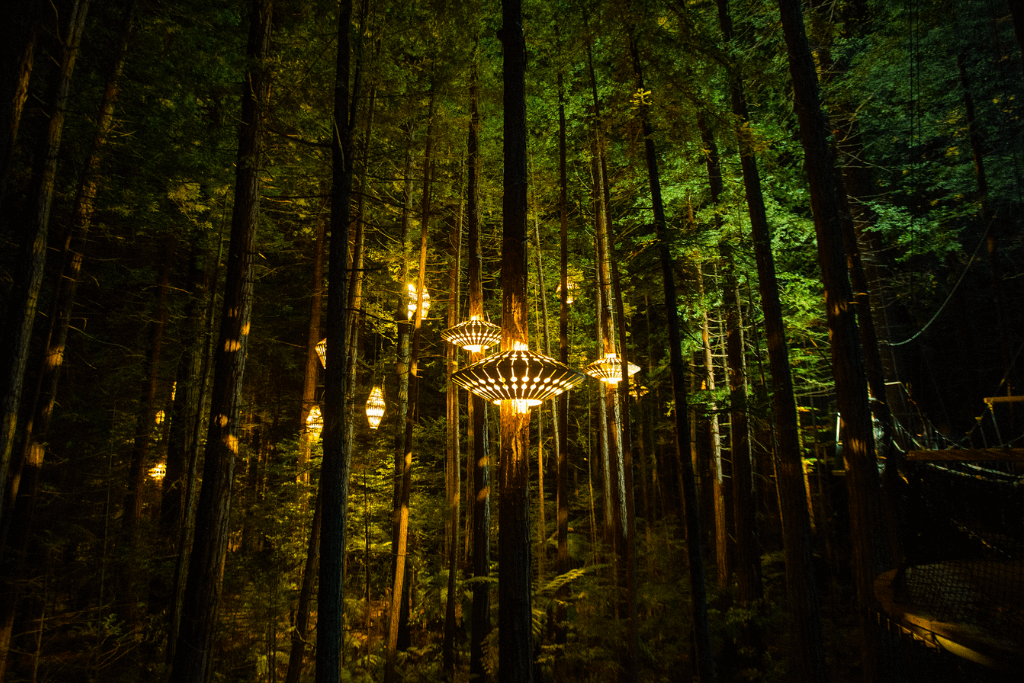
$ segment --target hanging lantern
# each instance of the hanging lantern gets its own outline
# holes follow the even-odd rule
[[[366,405],[366,412],[369,425],[371,429],[376,430],[379,426],[385,411],[385,402],[382,388],[379,386],[374,386],[369,395]]]
[[[166,476],[166,465],[164,462],[160,462],[148,470],[149,476],[159,483]]]
[[[325,338],[315,345],[315,349],[318,356],[324,368],[326,369],[326,355],[327,339]]]
[[[163,423],[165,419],[165,415],[166,415],[164,410],[158,410],[155,414],[155,422],[158,426]]]
[[[443,339],[470,352],[478,353],[500,341],[500,327],[492,323],[485,321],[474,315],[470,320],[459,324],[442,332],[441,335]]]
[[[567,304],[572,304],[575,299],[574,293],[578,286],[575,282],[569,281],[567,283]],[[562,290],[561,283],[556,288],[556,293],[560,295]]]
[[[496,404],[506,400],[515,402],[516,412],[523,413],[528,412],[530,407],[535,406],[577,385],[586,378],[581,373],[549,357],[529,351],[524,343],[516,342],[513,350],[495,354],[453,374],[452,379],[457,385]]]
[[[418,299],[418,293],[416,287],[412,284],[407,284],[407,291],[408,300],[407,307],[407,319],[413,320]],[[421,310],[421,318],[425,318],[430,306],[430,296],[428,291],[424,287],[423,294],[423,302]]]
[[[587,374],[609,384],[615,384],[622,380],[622,359],[615,353],[606,353],[603,358],[593,362],[586,366],[584,370]],[[630,362],[628,367],[630,377],[640,370],[640,367]]]
[[[648,393],[648,387],[640,385],[637,385],[630,389],[630,396],[637,400]]]
[[[315,443],[319,441],[324,426],[323,417],[320,409],[316,404],[311,408],[306,420],[306,429],[310,443]]]

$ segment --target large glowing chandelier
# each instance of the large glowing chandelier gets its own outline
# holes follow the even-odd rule
[[[516,342],[513,350],[495,354],[453,374],[452,379],[457,385],[496,404],[506,401],[514,401],[516,412],[523,413],[528,412],[530,407],[535,406],[581,383],[585,378],[583,374],[547,356],[529,351],[524,343]]]
[[[587,375],[594,377],[608,384],[615,384],[621,381],[622,377],[622,359],[614,352],[612,353],[606,353],[603,358],[589,364],[584,369]],[[628,370],[629,376],[633,375],[640,370],[640,367],[632,363],[628,363]]]
[[[500,341],[501,332],[499,326],[483,320],[478,316],[474,315],[470,320],[443,331],[441,335],[443,339],[470,352],[478,353]]]
[[[385,402],[381,386],[374,386],[370,394],[366,403],[366,412],[369,425],[371,429],[376,430],[379,426],[385,411]]]

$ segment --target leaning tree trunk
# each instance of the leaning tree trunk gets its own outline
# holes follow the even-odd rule
[[[328,270],[327,359],[333,359],[326,370],[323,445],[320,491],[322,510],[318,605],[316,683],[336,683],[340,677],[343,635],[343,584],[348,488],[351,461],[345,425],[347,389],[347,329],[348,279],[347,267],[349,232],[349,216],[353,171],[352,123],[349,118],[349,108],[359,93],[350,90],[350,34],[352,14],[351,0],[342,0],[338,9],[337,39],[338,45],[334,86],[334,104],[332,130],[331,238]]]
[[[252,266],[255,253],[255,232],[259,220],[264,112],[270,89],[270,76],[266,61],[270,45],[272,0],[253,0],[250,10],[246,82],[250,86],[244,90],[236,172],[236,181],[227,274],[219,337],[215,350],[215,370],[202,487],[196,521],[196,542],[192,550],[179,630],[170,677],[171,683],[203,683],[208,673],[227,548],[231,490],[240,432],[239,423],[241,395],[252,303]]]
[[[677,457],[682,488],[691,592],[691,610],[699,676],[702,683],[711,683],[716,679],[711,644],[703,561],[700,546],[700,526],[692,461],[679,453],[680,445],[689,441],[689,426],[685,408],[687,404],[686,381],[682,351],[682,335],[677,306],[674,267],[669,248],[670,241],[662,197],[653,128],[650,122],[649,105],[642,101],[639,110],[645,141],[645,150],[654,216],[654,226],[663,278],[663,291],[669,339],[670,369],[675,404],[674,417]],[[638,47],[631,37],[630,42],[634,72],[639,90],[645,89]]]
[[[28,93],[28,86],[34,63],[35,45],[39,30],[44,3],[40,0],[26,0],[11,4],[0,34],[0,104],[0,148],[0,207],[2,205],[23,109]]]
[[[738,131],[742,170],[757,264],[759,289],[764,316],[772,386],[772,397],[778,464],[777,480],[783,531],[788,595],[795,632],[798,656],[804,680],[822,680],[827,677],[818,592],[812,566],[809,518],[804,499],[798,422],[785,331],[771,246],[771,238],[753,145],[745,128],[749,118],[741,81],[734,76],[730,84],[732,111],[744,128]],[[718,0],[719,19],[725,41],[733,41],[733,30],[727,0]]]
[[[879,569],[872,545],[877,479],[870,414],[850,284],[847,273],[835,180],[828,144],[828,132],[820,101],[815,67],[805,33],[801,4],[796,0],[779,0],[781,19],[787,46],[802,145],[804,149],[817,240],[819,265],[825,292],[825,305],[831,344],[833,369],[838,405],[845,429],[844,459],[846,463],[855,584],[857,591],[860,621],[863,632],[863,657],[868,667],[866,678],[871,681],[882,673],[877,668],[881,658],[873,625],[869,621],[868,609],[873,600],[873,581]],[[811,671],[804,674],[810,680]]]
[[[9,505],[4,498],[7,478],[16,432],[29,349],[47,252],[47,237],[57,163],[65,114],[69,105],[70,86],[90,0],[73,0],[67,27],[60,35],[64,46],[52,97],[48,126],[41,142],[29,192],[31,212],[17,238],[21,243],[20,257],[7,305],[7,314],[0,343],[0,514],[6,515]]]

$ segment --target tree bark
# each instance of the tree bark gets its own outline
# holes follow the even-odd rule
[[[309,321],[307,330],[306,353],[303,376],[302,399],[299,426],[301,437],[297,466],[296,478],[299,484],[309,485],[308,465],[313,444],[307,429],[306,421],[311,410],[314,406],[319,362],[315,346],[321,338],[322,295],[324,284],[324,265],[326,229],[327,222],[322,214],[325,207],[322,205],[315,220],[315,234],[313,248],[313,270],[309,308]]]
[[[518,413],[513,402],[504,400],[501,405],[501,448],[499,464],[499,683],[533,683],[532,613],[530,564],[529,459],[529,412]],[[502,0],[502,26],[499,35],[503,48],[503,151],[504,155],[502,261],[502,351],[511,351],[519,344],[528,344],[527,251],[527,135],[525,89],[526,45],[523,30],[521,0]]]
[[[338,45],[334,83],[332,138],[331,234],[328,268],[327,357],[332,361],[326,371],[323,446],[320,492],[322,505],[317,634],[316,683],[337,683],[341,673],[343,612],[344,562],[348,490],[351,460],[346,431],[347,368],[347,334],[348,276],[347,267],[353,163],[352,130],[348,112],[359,94],[350,86],[350,32],[352,16],[352,0],[342,0],[338,9],[337,39]]]
[[[34,49],[40,26],[44,3],[39,0],[26,0],[11,4],[9,13],[0,31],[0,104],[0,148],[0,208],[2,206],[22,112],[28,93],[28,86],[34,63]]]
[[[272,0],[254,0],[250,8],[247,54],[246,87],[243,93],[234,203],[224,302],[214,364],[215,369],[202,489],[196,519],[196,542],[192,551],[176,648],[170,676],[171,683],[203,683],[208,671],[227,548],[231,490],[239,439],[239,414],[252,302],[252,265],[255,252],[255,235],[259,217],[264,113],[270,89],[270,75],[266,61],[270,45]]]

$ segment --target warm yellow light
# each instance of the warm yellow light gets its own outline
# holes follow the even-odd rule
[[[165,411],[162,410],[158,410],[155,415],[155,424],[162,424],[165,418]]]
[[[575,301],[574,292],[578,287],[577,284],[571,281],[567,281],[567,293],[566,300],[567,304],[571,304]],[[560,295],[562,290],[561,283],[556,288],[556,293]]]
[[[481,320],[479,316],[473,315],[470,320],[459,324],[441,333],[442,338],[451,343],[473,353],[480,353],[486,348],[500,341],[500,328],[495,324]]]
[[[615,353],[606,353],[602,359],[590,363],[584,370],[589,375],[609,384],[616,384],[621,381],[622,377],[621,367],[622,365],[622,359]],[[630,362],[628,367],[630,377],[640,370],[640,367]]]
[[[376,385],[372,390],[366,404],[366,412],[369,425],[371,429],[376,430],[379,426],[385,411],[385,403],[382,388]]]
[[[316,344],[315,347],[316,353],[317,353],[322,365],[326,370],[326,355],[327,339],[325,338]]]
[[[407,291],[408,300],[407,307],[407,319],[412,320],[414,316],[418,299],[418,295],[416,287],[412,284],[407,284]],[[423,301],[421,309],[421,318],[425,318],[430,306],[430,296],[428,291],[424,287],[423,296]]]
[[[159,482],[165,477],[166,473],[166,465],[164,462],[160,462],[153,467],[148,470],[148,475],[156,481]]]
[[[306,420],[306,425],[308,437],[311,443],[315,443],[319,441],[324,425],[321,411],[319,407],[314,405],[310,410]]]

